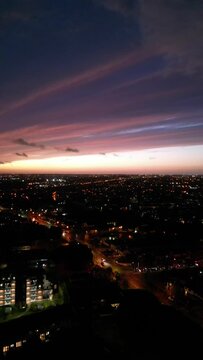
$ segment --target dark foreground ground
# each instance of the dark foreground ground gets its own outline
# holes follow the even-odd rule
[[[12,337],[16,339],[16,334],[27,339],[26,343],[21,347],[12,351],[12,349],[1,357],[11,359],[47,358],[74,359],[80,358],[93,359],[151,359],[186,358],[199,356],[202,348],[203,334],[201,328],[172,308],[160,304],[154,296],[144,290],[124,290],[119,294],[118,303],[120,304],[118,308],[112,307],[109,301],[91,302],[78,297],[78,292],[72,294],[71,304],[29,317],[2,324],[0,329],[2,345],[7,339],[11,342]]]

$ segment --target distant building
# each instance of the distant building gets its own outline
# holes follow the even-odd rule
[[[47,280],[45,276],[44,276],[42,280],[40,278],[40,280],[36,278],[30,278],[26,279],[26,304],[28,305],[32,303],[33,302],[39,302],[43,300],[52,300],[53,298],[53,285]]]
[[[8,276],[6,277],[2,277],[0,280],[0,306],[13,305],[15,305],[16,287],[16,280],[14,276]]]
[[[55,191],[53,192],[52,193],[52,198],[55,202],[57,199],[57,192]]]
[[[26,305],[29,305],[34,302],[40,302],[44,300],[52,300],[54,292],[56,292],[57,286],[56,284],[52,284],[46,277],[45,274],[43,277],[31,276],[28,278],[19,278],[12,275],[5,275],[0,278],[0,307],[6,306],[11,305],[9,306],[15,305],[21,308]]]
[[[42,286],[43,285],[39,284],[37,279],[26,279],[26,304],[28,304],[28,305],[33,302],[40,301],[42,300]]]

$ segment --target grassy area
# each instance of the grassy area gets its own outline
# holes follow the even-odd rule
[[[54,296],[52,300],[43,300],[39,302],[32,302],[31,304],[21,308],[15,305],[16,306],[4,306],[0,307],[0,323],[6,322],[23,316],[27,316],[33,314],[33,313],[43,311],[51,307],[62,305],[65,303],[69,303],[69,294],[68,287],[66,282],[61,282],[58,287],[58,291]]]

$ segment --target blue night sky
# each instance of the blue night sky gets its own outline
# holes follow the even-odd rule
[[[7,0],[0,3],[0,39],[1,45],[0,68],[0,173],[6,173],[172,173],[203,173],[203,0],[19,0]]]

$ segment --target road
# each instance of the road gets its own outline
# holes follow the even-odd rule
[[[120,273],[120,284],[121,288],[142,289],[148,290],[154,294],[162,304],[169,304],[168,296],[165,287],[158,280],[156,274],[152,273],[148,273],[136,272],[132,265],[133,264],[120,264],[116,262],[116,258],[112,255],[106,256],[102,253],[103,249],[92,247],[87,239],[83,238],[76,234],[74,237],[77,236],[77,240],[84,244],[84,243],[89,246],[93,253],[94,264],[101,266],[105,268],[110,266],[114,272]],[[71,229],[67,226],[61,224],[52,220],[44,218],[42,215],[35,212],[28,213],[28,218],[33,221],[35,221],[41,225],[48,226],[48,227],[53,226],[60,227],[62,230],[62,244],[65,245],[69,243],[73,239],[73,235]]]
[[[53,226],[60,227],[62,230],[62,238],[61,244],[65,245],[69,243],[73,238],[78,241],[89,246],[93,253],[94,264],[96,264],[104,268],[111,267],[113,271],[120,274],[120,284],[121,288],[140,289],[144,289],[149,291],[154,294],[161,303],[167,305],[173,305],[191,319],[199,324],[203,327],[203,318],[202,303],[199,305],[198,301],[193,300],[194,304],[190,310],[187,306],[187,302],[179,305],[171,303],[168,297],[167,293],[166,288],[159,278],[159,272],[147,272],[145,273],[136,271],[131,264],[121,264],[117,263],[114,255],[107,256],[102,253],[103,249],[96,248],[91,246],[89,242],[89,236],[83,237],[76,234],[73,235],[72,229],[68,226],[60,224],[49,219],[44,218],[41,214],[31,212],[27,215],[29,220],[35,221],[41,225],[48,226],[48,227]]]
[[[142,289],[148,290],[154,294],[158,298],[161,303],[169,305],[168,295],[167,295],[164,287],[157,280],[155,274],[151,273],[147,273],[135,272],[131,264],[119,265],[121,264],[116,263],[115,259],[113,259],[109,256],[105,257],[100,249],[93,248],[94,263],[100,266],[106,267],[111,266],[112,270],[120,274],[120,282],[121,288]]]

